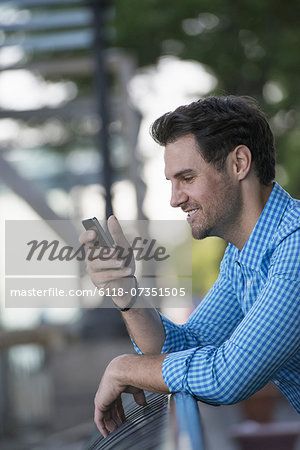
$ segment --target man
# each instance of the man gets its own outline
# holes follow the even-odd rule
[[[300,202],[291,198],[274,180],[275,174],[275,153],[272,133],[264,115],[251,98],[230,97],[211,97],[180,107],[156,120],[152,127],[152,137],[165,147],[165,173],[172,186],[171,206],[180,208],[186,213],[193,237],[200,240],[208,236],[219,236],[228,242],[218,279],[205,298],[184,325],[176,325],[152,308],[144,308],[144,298],[119,299],[118,303],[132,339],[135,343],[138,355],[123,355],[114,359],[107,367],[95,398],[95,421],[101,433],[106,436],[125,420],[120,396],[122,392],[131,392],[138,404],[145,404],[144,389],[159,393],[187,391],[202,401],[215,405],[236,403],[250,396],[271,381],[279,387],[300,414]],[[93,283],[99,287],[123,278],[128,283],[133,283],[134,264],[126,268],[123,261],[115,257],[105,261],[98,259],[86,262]],[[112,215],[107,223],[116,244],[125,247],[129,245],[116,218]],[[94,232],[85,232],[80,240],[89,246],[95,237]]]

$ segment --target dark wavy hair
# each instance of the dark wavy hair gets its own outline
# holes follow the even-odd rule
[[[150,129],[150,133],[155,141],[164,146],[188,134],[193,134],[198,144],[199,151],[206,162],[212,163],[217,170],[223,170],[228,154],[238,145],[245,145],[250,149],[255,170],[261,184],[268,185],[275,179],[275,153],[274,138],[266,117],[253,98],[244,96],[230,96],[221,97],[211,96],[179,107],[175,110],[167,113],[155,120]]]

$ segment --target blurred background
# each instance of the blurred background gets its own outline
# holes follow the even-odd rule
[[[290,0],[287,5],[278,0],[244,0],[237,2],[230,0],[171,0],[93,0],[17,0],[0,2],[0,231],[2,250],[5,246],[5,219],[71,219],[76,233],[78,222],[83,218],[95,216],[103,220],[114,212],[119,219],[168,220],[184,220],[182,214],[169,206],[170,187],[164,178],[162,151],[149,137],[149,126],[158,116],[180,105],[210,94],[237,94],[254,96],[268,116],[277,141],[277,181],[293,196],[300,198],[300,140],[299,29],[300,4],[298,0]],[[116,355],[133,351],[118,312],[112,309],[81,308],[65,309],[21,309],[5,308],[4,281],[4,252],[1,252],[0,267],[2,274],[0,292],[0,449],[81,449],[93,429],[93,396],[106,365]],[[211,449],[238,449],[232,429],[247,419],[287,424],[300,419],[279,392],[268,387],[247,404],[217,408],[203,405],[203,417]],[[225,244],[220,240],[211,238],[193,244],[193,296],[195,307],[216,279]],[[169,309],[163,312],[179,323],[184,322],[191,311]],[[264,398],[268,405],[264,416],[262,412]]]

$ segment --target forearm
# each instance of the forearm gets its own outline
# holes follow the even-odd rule
[[[169,389],[165,383],[162,374],[162,365],[164,360],[167,355],[166,354],[154,355],[122,355],[116,358],[110,363],[109,368],[111,375],[122,391],[126,390],[127,386],[133,386],[140,389],[158,393],[169,393]]]
[[[143,298],[139,298],[135,306],[128,311],[123,312],[122,315],[129,333],[135,343],[139,348],[143,354],[159,354],[163,346],[165,339],[165,334],[163,325],[158,311],[145,302]]]

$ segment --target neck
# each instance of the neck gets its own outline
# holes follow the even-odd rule
[[[244,183],[241,188],[241,204],[242,202],[241,212],[234,225],[230,231],[230,235],[228,235],[226,240],[234,245],[240,250],[242,250],[253,230],[268,200],[273,188],[273,184],[266,186],[260,184],[257,179]]]

